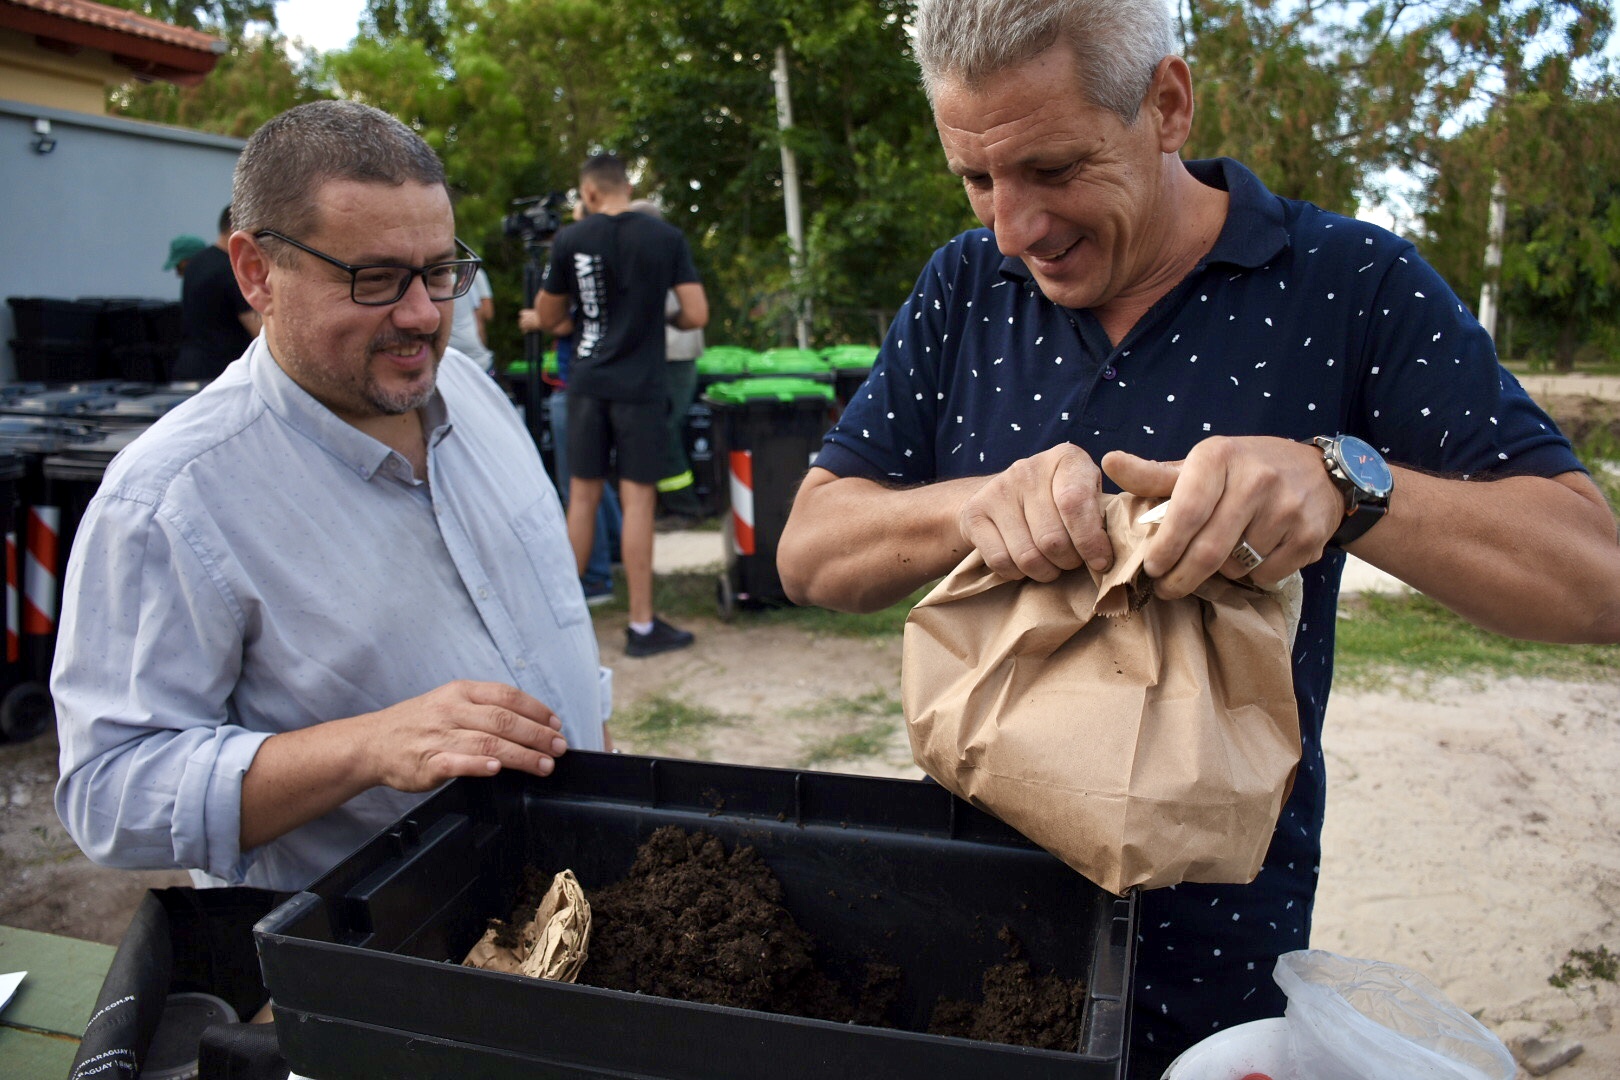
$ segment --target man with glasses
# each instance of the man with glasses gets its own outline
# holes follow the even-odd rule
[[[357,103],[323,101],[272,118],[245,146],[235,172],[230,258],[237,280],[265,326],[239,363],[140,437],[112,465],[80,528],[68,568],[53,683],[62,747],[57,812],[94,861],[127,868],[188,868],[199,882],[298,889],[448,779],[518,769],[544,777],[566,748],[603,748],[608,682],[571,563],[561,509],[532,442],[497,387],[469,358],[446,346],[454,300],[469,288],[480,262],[457,238],[442,165],[421,139],[393,118]]]

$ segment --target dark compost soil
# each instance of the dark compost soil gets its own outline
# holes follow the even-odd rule
[[[587,893],[593,922],[588,954],[579,982],[599,987],[840,1022],[893,1027],[887,1016],[899,993],[903,972],[893,964],[868,962],[862,986],[845,989],[816,966],[816,943],[784,907],[781,886],[755,849],[741,845],[728,853],[716,837],[665,825],[640,848],[628,876],[616,883]],[[983,1002],[939,1001],[930,1023],[930,1033],[1060,1050],[1077,1048],[1084,984],[1034,972],[1009,931],[1002,931],[1010,959],[985,971]],[[512,935],[531,918],[549,883],[550,875],[527,867],[509,922],[494,924]]]

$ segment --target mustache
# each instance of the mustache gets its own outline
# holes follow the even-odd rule
[[[411,346],[424,345],[430,347],[437,341],[437,333],[393,333],[374,338],[371,347],[373,351],[381,351],[403,346]]]

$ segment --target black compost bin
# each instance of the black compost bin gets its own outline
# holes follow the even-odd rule
[[[832,373],[835,396],[840,410],[848,406],[855,394],[865,382],[874,364],[879,350],[876,346],[854,345],[841,345],[827,349],[823,354]]]
[[[46,478],[44,464],[48,456],[97,439],[102,434],[81,418],[45,415],[0,415],[0,451],[20,458],[22,470],[16,489],[19,507],[12,520],[16,529],[15,567],[8,565],[8,582],[16,585],[18,656],[15,668],[8,663],[7,689],[0,701],[0,734],[18,741],[37,735],[53,722],[54,717],[47,687],[54,650],[59,606],[59,587],[68,548],[62,534],[62,509],[51,481]],[[8,611],[8,655],[10,651],[11,624]]]
[[[19,543],[19,487],[26,474],[26,458],[21,454],[8,450],[0,452],[0,519],[4,524],[6,590],[4,659],[0,666],[0,737],[11,738],[11,725],[8,721],[9,713],[5,703],[16,689],[32,680],[32,674],[23,662],[21,646],[22,562],[24,550]],[[37,718],[23,724],[20,719],[16,722],[18,738],[37,733],[23,729],[37,726]]]
[[[739,606],[787,603],[776,565],[777,548],[796,492],[832,421],[833,389],[827,384],[799,378],[746,378],[711,386],[705,395],[714,415],[716,433],[715,471],[725,479],[716,488],[726,494],[731,513],[722,534],[726,561],[718,582],[718,599],[721,616],[730,617]]]
[[[193,1077],[197,1080],[285,1080],[287,1071],[270,1025],[231,1022],[231,1013],[246,1022],[266,1004],[268,994],[261,982],[252,927],[287,895],[249,888],[196,889],[177,887],[147,891],[119,944],[75,1058],[73,1077],[134,1075],[133,1063],[139,1063],[143,1076]],[[203,1026],[195,1012],[200,1002],[213,1002],[220,1013],[219,1022]]]
[[[1095,1080],[1127,1076],[1128,1000],[1135,936],[1135,900],[1108,895],[1003,824],[927,782],[850,776],[575,751],[545,780],[507,772],[492,780],[456,780],[259,923],[255,934],[282,1051],[292,1070],[324,1080],[607,1077],[676,1080],[917,1080]],[[727,846],[752,845],[781,882],[785,907],[817,943],[819,964],[837,979],[850,979],[874,960],[898,965],[903,977],[889,1028],[834,1023],[533,979],[459,966],[491,917],[509,913],[526,863],[547,871],[573,870],[588,893],[623,878],[639,845],[665,824],[711,833]],[[926,1035],[926,1017],[940,998],[978,1001],[984,969],[1007,959],[1002,928],[1017,936],[1033,968],[1087,981],[1081,1040],[1072,1053]]]

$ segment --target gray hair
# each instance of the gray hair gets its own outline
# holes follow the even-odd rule
[[[1171,13],[1165,0],[918,0],[915,17],[915,52],[930,102],[942,82],[955,79],[972,88],[995,74],[1033,58],[1061,40],[1075,53],[1081,88],[1089,102],[1117,113],[1127,124],[1134,121],[1160,61],[1175,52]]]
[[[269,228],[294,237],[308,234],[317,227],[314,197],[321,184],[337,179],[401,186],[408,182],[446,186],[444,165],[424,140],[402,122],[380,110],[352,101],[321,100],[294,107],[269,120],[256,131],[241,152],[234,171],[231,216],[235,228],[252,232]]]

